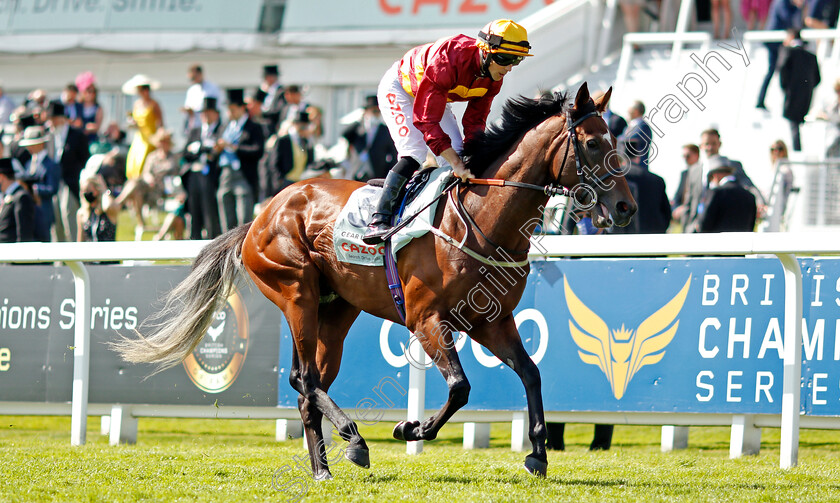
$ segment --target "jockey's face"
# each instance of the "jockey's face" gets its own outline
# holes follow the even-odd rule
[[[488,71],[493,81],[499,81],[503,78],[505,74],[509,73],[515,65],[511,64],[506,66],[501,66],[491,59],[489,64]]]

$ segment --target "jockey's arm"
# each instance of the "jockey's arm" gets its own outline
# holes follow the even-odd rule
[[[461,158],[452,147],[442,151],[441,156],[452,166],[454,174],[459,177],[464,181],[471,178],[475,178],[473,174],[466,168]]]

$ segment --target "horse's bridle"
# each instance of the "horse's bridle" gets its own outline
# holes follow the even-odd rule
[[[597,193],[587,181],[587,177],[591,177],[594,173],[593,167],[588,164],[589,172],[585,171],[581,159],[581,149],[576,131],[576,127],[586,120],[594,116],[601,117],[601,113],[595,109],[572,122],[571,111],[567,109],[565,116],[569,137],[561,166],[565,166],[570,150],[574,148],[574,154],[576,171],[579,181],[579,185],[585,188],[586,192],[590,193],[592,197],[591,205],[596,204]],[[561,195],[566,196],[574,196],[575,187],[571,188],[559,184],[559,180],[543,186],[533,184],[497,179],[469,179],[466,184],[497,186],[507,186],[540,191],[549,196]],[[594,179],[599,184],[614,175],[610,170],[606,168],[606,173]]]
[[[575,157],[576,172],[580,181],[583,186],[588,187],[593,191],[593,196],[595,195],[594,190],[586,181],[587,174],[583,169],[581,162],[581,154],[580,147],[576,131],[576,127],[584,121],[593,116],[602,117],[601,112],[595,110],[586,114],[575,121],[571,123],[571,112],[566,110],[566,122],[568,126],[570,140],[567,144],[566,155],[561,166],[566,164],[565,163],[569,148],[568,143],[572,144],[574,149]],[[599,184],[614,174],[609,169],[605,167],[606,173],[595,179]],[[592,166],[587,165],[590,169],[590,176],[594,175],[594,170]]]

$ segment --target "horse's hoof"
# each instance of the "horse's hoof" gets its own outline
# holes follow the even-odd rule
[[[355,448],[347,447],[344,452],[345,458],[354,464],[363,468],[368,469],[370,468],[370,462],[369,449],[361,448]]]
[[[419,426],[419,422],[415,421],[410,422],[406,421],[400,421],[395,427],[393,431],[393,435],[395,439],[403,441],[416,441],[416,438],[411,438],[412,436],[408,435],[415,427]]]
[[[524,469],[534,476],[541,477],[546,477],[548,463],[537,459],[531,456],[527,456],[524,465]]]
[[[314,480],[318,482],[323,481],[325,481],[333,479],[333,477],[329,471],[324,471],[314,476]]]

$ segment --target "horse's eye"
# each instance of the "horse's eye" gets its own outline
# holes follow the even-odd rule
[[[587,141],[587,146],[588,148],[593,150],[598,148],[598,144],[596,140],[592,139],[591,139]]]

